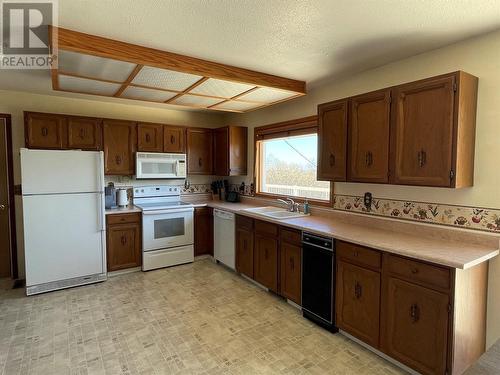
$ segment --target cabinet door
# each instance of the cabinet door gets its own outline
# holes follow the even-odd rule
[[[348,100],[346,99],[330,103],[326,103],[318,106],[318,168],[317,177],[319,180],[342,181],[346,180],[347,139]]]
[[[138,133],[138,151],[149,152],[163,152],[163,125],[159,124],[151,124],[139,123],[137,127]]]
[[[26,147],[30,148],[51,149],[60,149],[64,148],[63,139],[63,128],[65,124],[65,118],[62,116],[51,114],[25,112],[25,139]]]
[[[84,117],[71,117],[67,117],[68,148],[72,149],[93,150],[98,150],[102,149],[101,142],[102,134],[102,130],[101,126],[102,120],[100,119]]]
[[[164,136],[163,149],[164,152],[175,153],[186,153],[185,140],[185,128],[179,127],[164,126],[163,132]]]
[[[394,108],[392,136],[394,183],[400,184],[446,187],[451,185],[452,156],[453,151],[454,113],[454,76],[434,79],[398,86],[394,92]]]
[[[373,182],[384,183],[388,182],[390,119],[390,110],[391,90],[384,90],[355,97],[351,99],[349,123],[349,181],[364,182]]]
[[[380,296],[380,273],[356,266],[345,262],[339,261],[337,266],[336,315],[336,322],[338,327],[376,348],[379,348],[379,336]]]
[[[300,245],[293,244],[286,242],[281,242],[281,267],[280,271],[281,281],[281,294],[285,297],[300,305],[301,303],[301,249]]]
[[[103,123],[104,147],[105,165],[105,174],[112,175],[133,175],[135,172],[135,165],[134,154],[136,147],[136,124],[131,122],[125,121],[104,120]]]
[[[194,214],[194,255],[197,256],[208,254],[209,255],[213,255],[213,222],[212,209],[208,207],[196,207]]]
[[[253,232],[242,228],[237,228],[236,233],[236,271],[251,278],[254,278],[254,249]]]
[[[421,373],[428,374],[445,374],[446,370],[449,305],[449,299],[448,295],[394,278],[389,277],[387,283],[387,293],[385,310],[385,335],[383,332],[383,349],[391,356]]]
[[[141,247],[140,228],[139,224],[130,223],[130,224],[109,225],[107,229],[107,267],[108,271],[113,271],[133,267],[137,267],[141,265]]]
[[[219,128],[214,131],[214,172],[216,176],[227,176],[230,174],[229,157],[229,128]]]
[[[248,137],[248,129],[245,127],[229,127],[229,169],[228,174],[231,176],[243,176],[247,174],[247,159]]]
[[[255,254],[254,265],[254,279],[259,283],[277,293],[278,289],[278,241],[274,238],[255,234],[255,245],[254,250]]]
[[[209,175],[213,173],[212,150],[212,129],[192,128],[187,130],[187,147],[188,169],[188,174]]]

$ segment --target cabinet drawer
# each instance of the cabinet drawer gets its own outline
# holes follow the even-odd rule
[[[449,270],[445,268],[403,258],[397,256],[387,255],[388,270],[393,274],[398,275],[416,282],[421,282],[428,285],[446,289],[450,289],[450,274]]]
[[[375,250],[349,243],[340,241],[337,241],[337,253],[339,257],[357,264],[376,268],[380,268],[381,264],[381,253]]]
[[[250,230],[253,230],[253,222],[254,222],[252,218],[247,217],[239,215],[236,215],[236,227],[238,228],[242,228]]]
[[[267,234],[273,236],[277,236],[278,234],[278,226],[274,224],[262,221],[256,220],[255,223],[255,232],[263,234]]]
[[[288,243],[296,244],[300,246],[301,242],[301,232],[296,230],[288,229],[280,227],[280,239],[283,241],[290,242]]]
[[[141,214],[139,213],[128,213],[126,214],[111,214],[107,215],[107,224],[110,225],[116,224],[131,223],[139,223],[141,220]]]

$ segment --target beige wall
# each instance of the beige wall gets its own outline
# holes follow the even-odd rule
[[[223,125],[223,115],[219,113],[208,113],[144,107],[119,103],[104,102],[77,98],[67,98],[59,96],[52,96],[0,90],[0,112],[12,115],[14,178],[15,185],[20,183],[20,171],[19,148],[24,147],[24,132],[23,111],[33,111],[102,117],[164,123],[176,125],[206,127],[214,127]],[[22,209],[20,197],[16,197],[16,217],[18,245],[18,259],[20,276],[24,276],[24,260],[22,226]],[[202,177],[195,177],[192,182],[201,183],[205,182]],[[130,179],[123,179],[126,184],[130,183]]]
[[[500,31],[472,39],[399,61],[346,78],[337,80],[310,90],[307,96],[265,109],[241,115],[228,115],[228,124],[241,125],[253,127],[315,114],[317,104],[402,83],[457,70],[463,70],[479,77],[479,85],[475,161],[475,182],[473,187],[455,190],[451,189],[346,183],[335,183],[336,194],[362,195],[367,191],[371,191],[374,197],[404,199],[464,205],[474,205],[495,208],[500,208],[500,169],[497,153],[500,149]],[[490,263],[489,285],[488,332],[488,344],[491,345],[500,335],[500,256]],[[253,170],[253,130],[249,130],[249,171]]]

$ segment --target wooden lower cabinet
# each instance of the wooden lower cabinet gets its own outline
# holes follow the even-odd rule
[[[340,260],[337,265],[336,315],[336,322],[338,327],[376,348],[379,348],[380,293],[381,283],[380,273],[348,263]]]
[[[280,271],[281,283],[281,295],[300,305],[301,303],[301,247],[290,243],[284,242],[280,244],[281,262],[281,267]]]
[[[268,235],[261,234],[257,232],[255,235],[254,256],[254,279],[259,283],[277,294],[278,291],[278,239]]]
[[[254,278],[254,243],[253,220],[245,217],[237,216],[236,219],[236,271],[247,276],[247,277]]]
[[[448,324],[450,312],[449,307],[450,300],[449,295],[395,278],[389,277],[387,281],[385,319],[386,328],[384,346],[385,352],[394,358],[406,364],[424,374],[445,374],[447,366],[447,356]]]
[[[141,266],[142,262],[141,218],[140,214],[120,214],[108,215],[107,220],[107,272],[114,271]]]
[[[337,241],[336,323],[339,328],[420,373],[432,375],[460,375],[485,352],[486,306],[488,263],[486,262],[465,270],[451,268],[394,255],[341,241]]]
[[[194,256],[207,255],[213,255],[213,213],[212,208],[208,207],[196,207],[194,213]]]

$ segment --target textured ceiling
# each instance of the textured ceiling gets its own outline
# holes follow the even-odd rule
[[[500,28],[500,0],[405,0],[307,0],[120,0],[59,0],[59,26],[66,28],[254,70],[300,80],[305,80],[310,88],[326,80],[364,70]],[[0,88],[51,93],[50,76],[44,72],[12,72],[1,71],[0,76]],[[140,102],[126,101],[138,105],[147,105]]]

